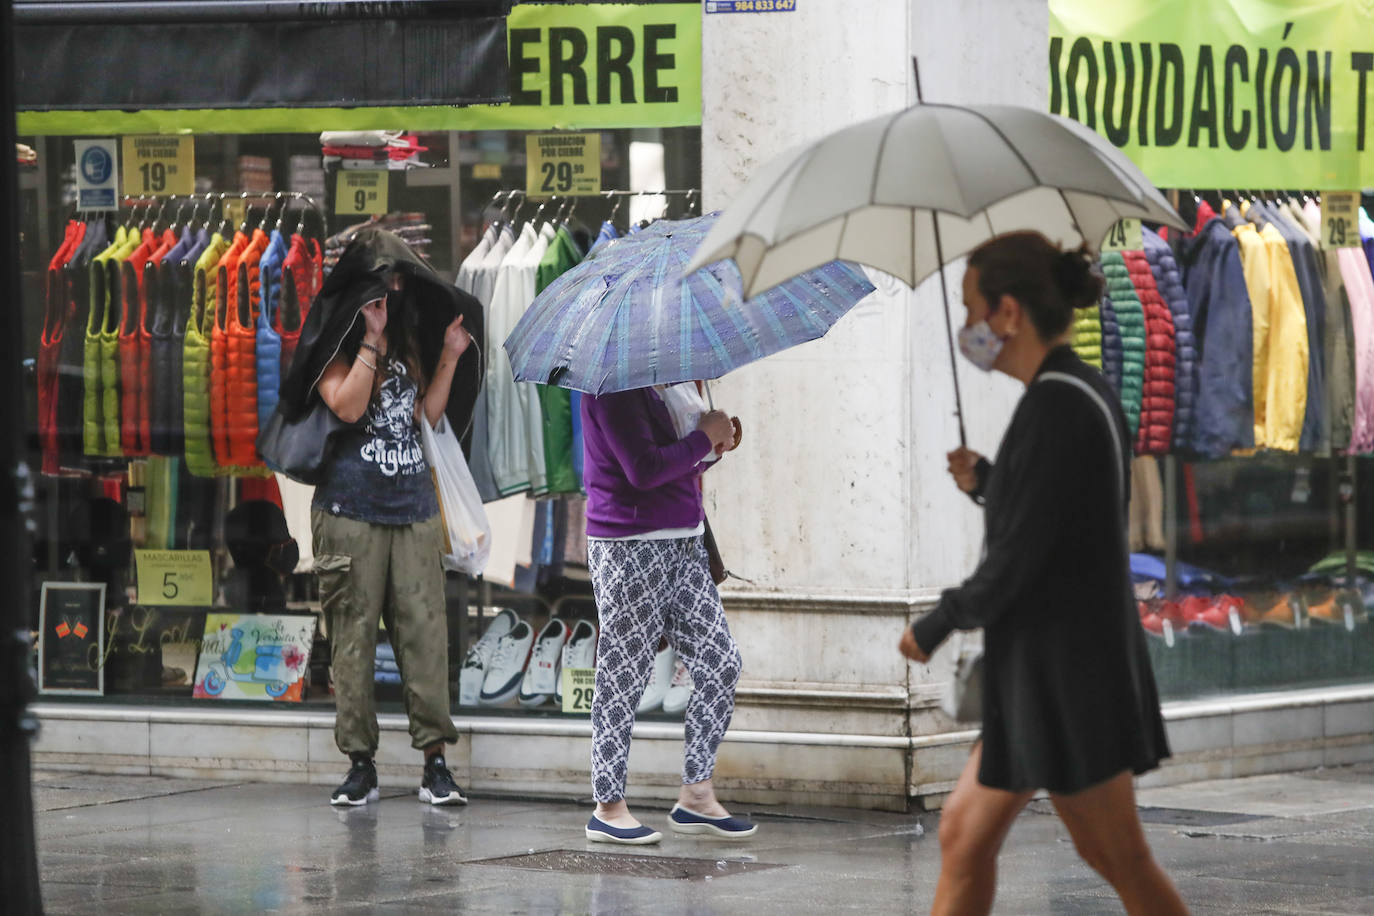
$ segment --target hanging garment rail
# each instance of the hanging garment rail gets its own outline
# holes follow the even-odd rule
[[[686,189],[634,190],[605,190],[592,194],[557,194],[545,196],[532,196],[522,189],[512,189],[497,191],[484,210],[488,210],[500,206],[501,213],[497,218],[503,220],[513,220],[528,201],[540,201],[540,207],[536,218],[549,203],[562,202],[569,204],[566,214],[559,215],[570,217],[578,200],[597,199],[616,202],[610,214],[612,219],[617,215],[624,200],[632,198],[655,197],[685,197],[685,208],[690,211],[700,198],[700,189]]]

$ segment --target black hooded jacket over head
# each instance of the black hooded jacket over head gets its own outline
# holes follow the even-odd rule
[[[351,360],[356,355],[366,327],[360,309],[368,302],[387,295],[387,281],[394,270],[406,276],[406,305],[417,310],[419,355],[425,378],[432,378],[442,352],[445,328],[458,314],[464,316],[463,326],[474,340],[457,364],[445,412],[453,429],[461,438],[468,429],[482,380],[483,310],[477,299],[444,281],[424,260],[392,232],[367,227],[359,231],[325,281],[306,318],[292,365],[281,383],[278,409],[289,422],[304,417],[318,396],[316,385],[325,369],[338,353]]]

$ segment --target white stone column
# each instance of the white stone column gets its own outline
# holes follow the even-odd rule
[[[885,286],[845,317],[826,337],[733,373],[711,387],[717,405],[743,418],[744,446],[707,475],[707,507],[728,568],[752,581],[728,583],[726,604],[747,662],[737,721],[746,728],[894,735],[948,731],[954,726],[931,710],[946,660],[932,669],[907,665],[894,650],[903,622],[970,571],[981,545],[982,521],[978,510],[951,486],[943,455],[958,443],[950,363],[939,283],[934,278],[914,292],[899,284]],[[725,207],[754,170],[791,147],[857,121],[899,110],[917,100],[910,58],[919,56],[926,101],[1044,104],[1048,11],[1042,0],[867,0],[803,0],[794,13],[703,15],[703,187],[706,210]],[[965,364],[960,369],[970,446],[991,456],[1018,395],[1017,385],[985,376]],[[947,272],[953,321],[962,324],[959,265]]]

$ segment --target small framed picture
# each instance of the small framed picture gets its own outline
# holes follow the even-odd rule
[[[38,687],[41,694],[103,695],[105,584],[99,583],[44,582],[41,589],[38,648]]]

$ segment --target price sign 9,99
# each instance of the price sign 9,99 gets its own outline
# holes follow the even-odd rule
[[[388,182],[389,172],[381,170],[359,171],[340,170],[337,177],[334,211],[339,215],[382,215],[388,212]]]

